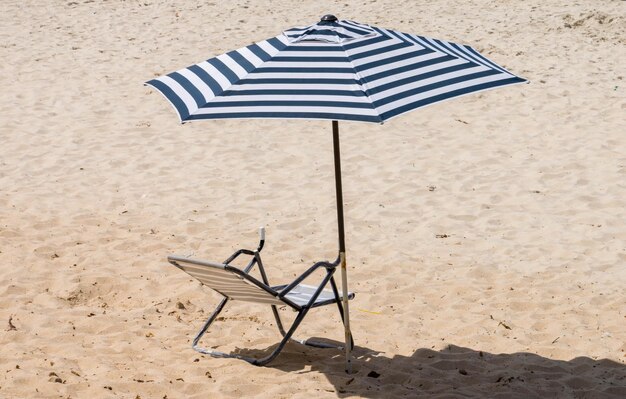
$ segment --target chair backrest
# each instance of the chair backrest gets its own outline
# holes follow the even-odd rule
[[[220,263],[216,263],[177,256],[169,256],[168,261],[172,264],[198,280],[203,284],[209,287],[230,299],[235,300],[258,303],[283,305],[286,303],[280,300],[272,289],[260,283],[256,283],[250,278],[237,269]]]

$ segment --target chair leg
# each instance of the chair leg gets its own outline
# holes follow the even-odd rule
[[[207,320],[203,326],[199,331],[195,337],[192,343],[192,348],[200,353],[210,355],[216,357],[230,357],[229,355],[218,351],[203,348],[198,346],[199,341],[221,312],[225,306],[229,299],[225,297],[218,305],[215,310],[212,314]]]
[[[301,344],[319,348],[326,348],[343,349],[343,347],[329,344],[321,342],[313,341],[309,339],[298,339],[292,336],[291,340]],[[286,334],[277,308],[275,305],[271,305],[272,309],[279,331],[284,338]]]
[[[276,306],[277,305],[271,305],[273,314],[277,324],[277,326],[282,336],[284,337],[286,333],[283,326],[278,310]]]
[[[294,337],[291,340],[300,344],[320,348],[324,348],[343,349],[343,346],[339,346],[325,343],[308,339],[298,339]],[[285,331],[282,324],[280,316],[276,307],[272,305],[273,311],[277,324],[279,330],[284,339],[287,333]]]
[[[224,298],[219,304],[213,313],[198,332],[193,341],[192,348],[198,352],[204,354],[214,357],[225,358],[236,358],[258,366],[262,366],[270,362],[280,353],[306,315],[310,308],[306,308],[298,312],[298,315],[287,332],[284,329],[276,307],[272,305],[280,331],[283,336],[283,339],[271,354],[265,357],[258,359],[235,354],[226,353],[201,347],[197,344],[204,335],[228,302],[228,298]]]
[[[336,349],[343,350],[345,346],[341,345],[334,345],[318,341],[312,340],[310,338],[306,339],[298,339],[293,336],[292,340],[303,345],[319,348],[332,349]],[[337,303],[342,322],[343,324],[343,309],[339,296],[335,281],[333,277],[330,278],[330,283],[334,293]],[[278,328],[282,336],[285,337],[286,333],[283,327],[281,319],[278,311],[275,305],[272,305],[272,310],[274,314]],[[351,342],[351,349],[353,349],[354,345],[353,339]]]
[[[254,359],[251,363],[258,366],[262,366],[272,361],[282,350],[293,334],[308,312],[309,308],[304,308],[298,312],[298,315],[289,329],[284,335],[281,341],[271,354],[263,358],[258,359]]]
[[[263,358],[253,361],[252,364],[262,366],[270,362],[278,355],[285,345],[291,338],[293,334],[306,315],[324,287],[332,277],[332,272],[329,272],[311,298],[309,304],[301,309],[298,313],[298,315],[289,329],[283,336],[283,340],[279,344],[275,350],[269,355]],[[282,325],[276,309],[275,314],[277,317],[277,324]],[[315,346],[310,343],[307,345]],[[280,326],[278,330],[281,330]],[[322,343],[318,343],[323,345]]]

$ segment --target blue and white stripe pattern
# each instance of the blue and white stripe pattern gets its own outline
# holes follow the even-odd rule
[[[203,119],[248,118],[282,118],[352,120],[380,123],[410,110],[455,97],[502,86],[526,82],[483,56],[469,46],[369,26],[345,20],[323,21],[311,26],[291,29],[275,37],[222,55],[146,82],[164,95],[175,108],[182,122]]]

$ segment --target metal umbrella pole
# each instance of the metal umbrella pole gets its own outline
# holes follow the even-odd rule
[[[340,150],[338,121],[332,120],[334,158],[335,174],[336,192],[337,212],[339,249],[339,256],[341,269],[342,283],[342,293],[343,315],[345,338],[345,370],[348,374],[352,372],[351,347],[352,340],[349,319],[349,309],[347,275],[344,222],[343,209],[343,201],[341,173]]]

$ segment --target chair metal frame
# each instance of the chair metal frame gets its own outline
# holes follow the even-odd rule
[[[264,246],[265,240],[265,232],[261,227],[259,244],[256,250],[240,249],[236,251],[223,262],[224,269],[236,274],[248,282],[268,292],[285,305],[297,312],[297,316],[289,328],[285,330],[276,304],[270,305],[279,331],[283,338],[275,349],[268,355],[261,358],[254,358],[232,353],[226,353],[199,346],[199,342],[223,310],[231,298],[217,290],[224,297],[193,339],[192,348],[200,353],[206,354],[215,357],[240,359],[257,366],[263,366],[275,359],[289,340],[305,345],[320,348],[334,348],[343,350],[345,346],[338,346],[309,339],[300,340],[292,337],[294,333],[305,317],[310,309],[334,303],[337,305],[342,322],[345,324],[342,302],[334,277],[335,269],[340,263],[339,257],[333,262],[323,261],[317,262],[288,285],[271,287],[264,268],[260,253]],[[325,268],[327,272],[307,304],[299,305],[290,300],[286,296],[303,281],[320,268]],[[241,255],[247,255],[252,257],[246,267],[242,270],[230,264]],[[335,298],[325,301],[315,302],[329,282]],[[189,261],[188,258],[173,255],[168,257],[168,261],[175,266],[180,267],[179,262]],[[258,280],[249,274],[255,266],[258,266],[262,281]],[[355,345],[351,337],[350,342],[350,350]],[[354,295],[350,294],[348,299],[352,299]]]

